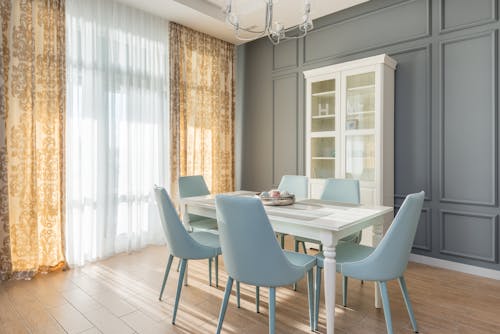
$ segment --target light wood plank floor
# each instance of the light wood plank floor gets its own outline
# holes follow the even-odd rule
[[[220,266],[220,288],[208,287],[208,266],[206,261],[192,261],[189,267],[189,286],[183,288],[176,326],[170,323],[178,274],[175,270],[175,261],[163,302],[158,302],[158,295],[167,257],[166,247],[149,247],[139,252],[119,255],[79,269],[36,276],[32,281],[9,281],[0,284],[0,333],[110,333],[114,334],[131,333],[214,333],[227,276]],[[410,294],[421,333],[500,333],[500,281],[491,280],[417,264],[410,264],[406,276]],[[349,306],[345,308],[338,305],[336,309],[336,333],[385,333],[384,311],[373,308],[373,283],[361,285],[359,281],[351,280],[349,286]],[[255,314],[254,288],[242,285],[242,308],[237,309],[233,292],[223,329],[223,333],[267,333],[267,291],[263,288],[261,299],[261,314]],[[288,288],[279,288],[277,294],[277,333],[309,333],[305,279],[296,292]],[[390,282],[389,289],[395,333],[411,333],[411,328],[397,282]],[[319,331],[325,333],[324,302],[322,299]],[[341,291],[339,284],[336,291]]]

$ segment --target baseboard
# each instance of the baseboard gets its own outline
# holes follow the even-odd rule
[[[479,267],[471,265],[454,262],[430,257],[416,254],[410,254],[409,261],[413,262],[427,265],[451,270],[474,275],[497,280],[500,280],[500,271],[496,270]]]

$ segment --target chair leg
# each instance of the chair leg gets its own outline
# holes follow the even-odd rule
[[[306,246],[304,241],[301,241],[302,246],[303,248],[304,254],[307,254],[307,251]]]
[[[406,306],[411,322],[413,329],[414,333],[418,333],[418,328],[409,296],[405,280],[403,276],[399,277],[401,278],[398,278],[399,283],[403,296]]]
[[[237,303],[237,307],[240,308],[240,283],[238,280],[236,283],[236,291]]]
[[[281,244],[281,248],[284,249],[285,249],[285,235],[284,233],[280,233]]]
[[[299,252],[299,241],[295,239],[294,242],[294,250],[295,252]]]
[[[258,286],[256,286],[256,313],[260,313],[260,287]]]
[[[318,329],[319,307],[320,302],[321,286],[321,279],[322,269],[318,267],[317,266],[316,275],[315,298],[314,322],[313,328],[316,332]]]
[[[187,259],[186,261],[185,269],[184,280],[184,286],[187,286],[188,284],[188,268]]]
[[[173,260],[173,255],[170,255],[168,259],[168,260],[165,272],[164,277],[162,284],[160,293],[159,298],[160,302],[162,299],[162,297],[165,287],[169,273]]]
[[[177,289],[175,303],[173,313],[172,324],[175,324],[175,321],[179,302],[183,283],[183,281],[186,269],[187,263],[187,259],[182,259]]]
[[[224,295],[223,304],[222,302],[216,333],[220,334],[226,311],[228,303],[231,293],[233,282],[233,278],[229,277],[228,278]]]
[[[275,334],[275,312],[276,296],[276,292],[275,287],[270,287],[269,290],[269,334]]]
[[[215,259],[215,276],[216,284],[216,288],[218,288],[219,279],[218,264],[218,256],[216,256]]]
[[[393,334],[392,322],[390,306],[389,299],[386,282],[378,282],[381,293],[383,307],[386,324],[388,334]]]
[[[212,286],[212,258],[210,258],[208,259],[209,269],[209,286]]]
[[[342,282],[343,302],[343,306],[346,307],[347,305],[347,293],[348,281],[348,277],[346,276],[342,276]]]
[[[312,332],[314,329],[314,318],[315,320],[314,313],[314,290],[313,269],[310,269],[307,274],[308,292],[308,296],[309,316],[310,328]]]
[[[322,252],[323,250],[323,244],[320,244],[319,247],[319,251]]]

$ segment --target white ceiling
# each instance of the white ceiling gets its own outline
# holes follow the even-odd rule
[[[233,29],[225,23],[222,10],[227,0],[117,0],[128,5],[162,17],[235,44],[242,44],[243,42],[236,39]],[[264,20],[265,0],[233,0],[233,11],[239,16],[241,26],[256,26],[261,27]],[[275,0],[274,11],[274,21],[278,21],[287,26],[295,25],[302,20],[304,0]],[[370,0],[312,0],[311,11],[312,18],[315,19]]]

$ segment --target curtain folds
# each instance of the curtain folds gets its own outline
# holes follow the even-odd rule
[[[151,193],[154,184],[167,185],[168,161],[168,23],[161,19],[110,0],[67,0],[67,124],[67,219],[66,232],[67,256],[69,264],[80,265],[121,252],[135,250],[150,244],[164,243],[164,237]]]
[[[65,98],[65,9],[63,0],[3,0],[0,5],[2,21],[1,47],[0,112],[0,194],[0,275],[3,280],[9,277],[29,279],[38,272],[45,272],[59,268],[65,264],[64,249],[64,171],[65,165],[64,146]]]
[[[209,188],[214,193],[234,191],[234,70],[235,49],[234,45],[210,36],[171,22],[170,27],[170,83],[171,179],[171,194],[174,199],[178,197],[178,185],[177,181],[179,176],[200,174],[204,176]]]

